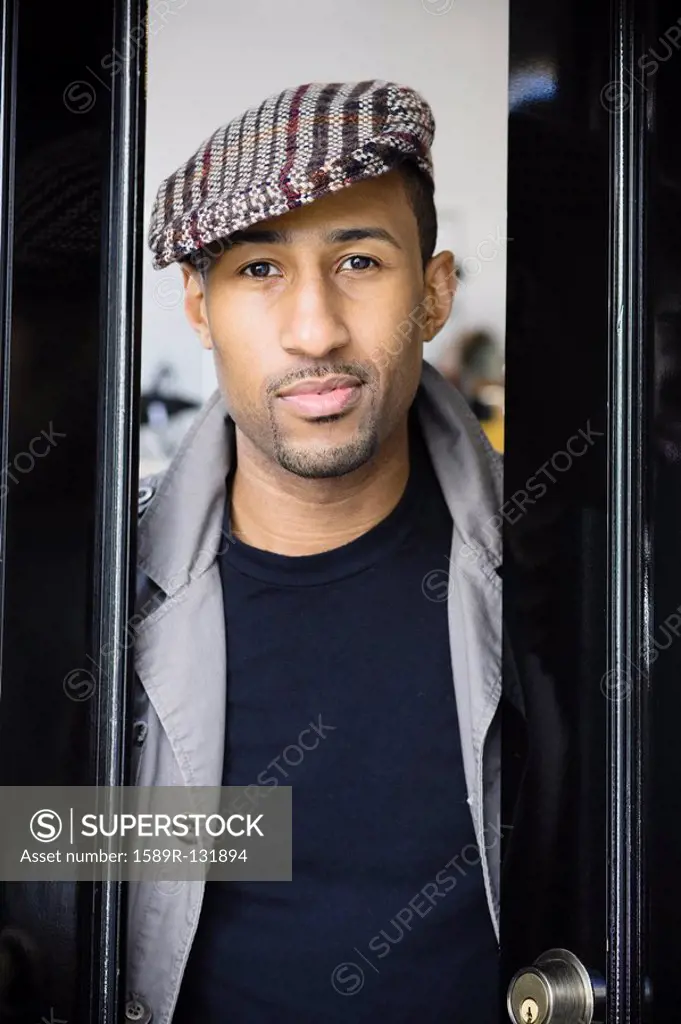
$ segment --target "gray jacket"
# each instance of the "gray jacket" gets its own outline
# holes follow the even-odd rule
[[[221,786],[224,750],[227,666],[222,591],[216,556],[222,538],[225,480],[233,453],[233,426],[218,391],[199,414],[166,474],[142,496],[147,506],[140,520],[138,541],[140,585],[136,618],[133,783],[145,786]],[[424,596],[448,602],[452,667],[469,804],[478,844],[490,914],[498,937],[500,837],[500,722],[502,616],[500,579],[496,571],[502,558],[498,511],[502,504],[501,463],[460,394],[429,364],[424,362],[420,387],[415,400],[426,443],[453,521],[449,575],[439,570],[424,580]],[[128,885],[128,948],[125,1020],[170,1024],[201,908],[204,882],[183,882],[165,886],[137,881]]]

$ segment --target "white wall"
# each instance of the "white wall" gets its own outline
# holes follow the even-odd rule
[[[239,4],[223,0],[150,0],[145,212],[147,225],[156,189],[163,178],[176,169],[220,125],[283,88],[311,81],[351,81],[381,77],[417,88],[432,106],[436,123],[434,154],[437,207],[441,217],[440,248],[452,248],[468,273],[468,282],[460,288],[452,321],[426,351],[436,358],[438,344],[466,325],[487,326],[503,341],[506,257],[505,250],[508,0],[249,0]],[[175,364],[182,392],[204,398],[216,387],[211,357],[202,350],[183,317],[179,267],[154,272],[147,249],[143,295],[143,389],[161,360]]]

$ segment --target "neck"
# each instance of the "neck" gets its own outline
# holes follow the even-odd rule
[[[236,429],[237,464],[231,494],[231,514],[232,532],[243,542],[259,549],[290,556],[310,555],[337,548],[361,536],[384,519],[397,505],[405,489],[409,474],[408,424],[406,417],[372,459],[354,472],[335,478],[305,479],[262,459],[245,436]]]

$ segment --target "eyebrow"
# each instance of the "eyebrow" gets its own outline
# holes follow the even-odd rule
[[[328,233],[324,240],[333,244],[345,243],[370,239],[386,242],[401,251],[402,246],[391,233],[380,227],[367,226],[363,227],[336,229]],[[268,230],[253,228],[233,233],[227,241],[227,248],[244,244],[291,244],[293,237],[290,231]]]
[[[397,249],[402,249],[402,247],[394,236],[385,229],[377,227],[356,227],[358,228],[340,229],[331,232],[326,236],[327,240],[333,243],[344,243],[369,239],[387,242]]]

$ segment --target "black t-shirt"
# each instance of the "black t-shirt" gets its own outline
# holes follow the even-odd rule
[[[393,1024],[497,1020],[497,946],[487,906],[464,777],[449,647],[446,588],[430,588],[427,581],[448,571],[452,522],[413,414],[410,419],[410,478],[401,500],[387,517],[363,536],[334,550],[297,558],[257,550],[233,538],[221,560],[227,635],[227,729],[223,785],[279,784],[293,787],[293,882],[209,883],[173,1024],[312,1024],[389,1021]]]

